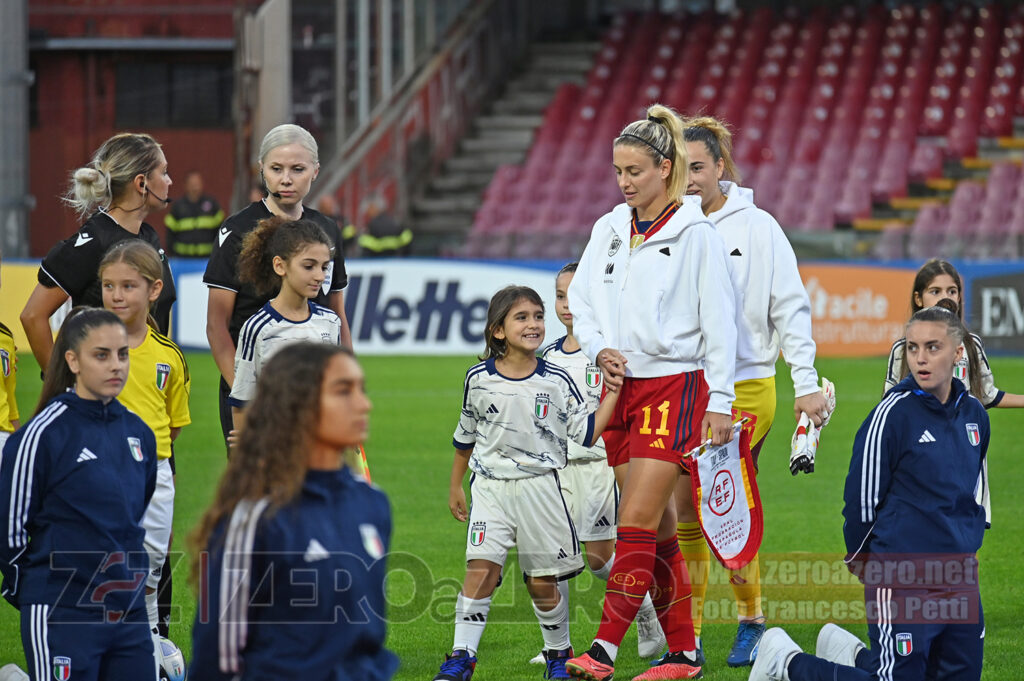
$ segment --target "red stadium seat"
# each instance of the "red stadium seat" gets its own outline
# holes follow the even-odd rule
[[[1012,135],[1014,116],[1024,115],[1024,5],[898,6],[888,9],[874,3],[864,10],[849,4],[837,9],[737,11],[723,18],[710,13],[669,15],[624,13],[615,18],[583,86],[566,84],[556,91],[524,165],[499,168],[486,191],[471,234],[534,234],[539,222],[558,222],[567,236],[548,248],[568,253],[579,247],[597,217],[622,200],[610,170],[610,143],[626,123],[643,116],[644,106],[657,99],[689,115],[707,113],[724,119],[734,128],[734,157],[759,203],[789,229],[826,229],[871,214],[873,203],[907,195],[909,184],[942,177],[946,159],[976,156],[979,138]],[[991,255],[1024,230],[1024,200],[1018,166],[997,164],[982,195],[971,195],[970,183],[958,189],[949,206],[926,206],[911,228],[883,230],[876,253],[879,258],[914,257],[946,247],[979,256]],[[531,236],[501,244],[528,258],[538,253],[540,237]],[[465,249],[477,252],[498,247],[476,241]],[[549,187],[569,185],[572,191],[558,195]]]

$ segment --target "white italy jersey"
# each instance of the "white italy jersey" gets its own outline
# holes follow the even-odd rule
[[[286,319],[268,303],[244,323],[241,329],[235,356],[235,376],[229,400],[232,406],[242,407],[255,396],[256,383],[264,365],[275,353],[288,344],[301,341],[308,341],[336,345],[340,344],[341,322],[338,314],[309,300],[310,316],[305,320],[297,322]]]
[[[586,407],[590,412],[594,412],[599,408],[603,386],[603,378],[599,367],[594,363],[579,349],[573,352],[565,351],[563,345],[567,337],[563,336],[542,350],[541,357],[546,360],[565,369],[573,380],[582,390]],[[593,447],[584,447],[571,440],[568,443],[568,460],[606,460],[606,453],[603,439],[599,438]]]
[[[469,461],[469,468],[476,474],[486,478],[502,480],[521,479],[546,474],[549,470],[563,468],[567,462],[567,439],[583,444],[592,437],[594,425],[593,414],[587,409],[583,396],[565,369],[539,359],[534,373],[523,379],[511,379],[503,376],[497,371],[493,358],[470,367],[466,375],[462,413],[452,441],[457,449],[474,449]]]

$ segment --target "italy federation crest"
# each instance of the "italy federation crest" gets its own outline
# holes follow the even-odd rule
[[[67,681],[70,679],[71,671],[71,658],[64,656],[55,656],[53,659],[53,678],[57,681]]]
[[[536,396],[535,401],[535,415],[540,419],[544,419],[548,415],[550,404],[550,400],[549,395],[541,394]]]
[[[364,548],[371,557],[375,559],[380,559],[384,554],[384,544],[375,526],[367,523],[362,523],[359,527],[363,542]]]
[[[980,443],[980,433],[978,424],[974,423],[968,423],[966,426],[966,430],[969,441],[972,446],[978,446]]]
[[[895,639],[896,649],[899,655],[903,656],[907,656],[911,654],[913,649],[912,634],[908,633],[897,633]]]
[[[589,388],[596,388],[600,386],[602,381],[602,376],[599,366],[591,364],[586,367],[586,383]]]
[[[968,363],[966,356],[954,365],[953,376],[966,385],[967,381]]]
[[[474,522],[471,527],[470,532],[470,543],[474,546],[481,546],[484,540],[486,529],[486,522]]]
[[[156,363],[156,384],[159,390],[163,391],[166,387],[171,370],[170,364],[162,363]]]
[[[10,376],[12,364],[11,357],[7,350],[0,349],[0,368],[2,368],[2,374],[5,378]]]
[[[144,457],[140,438],[128,437],[127,440],[132,456],[137,462],[142,462]]]

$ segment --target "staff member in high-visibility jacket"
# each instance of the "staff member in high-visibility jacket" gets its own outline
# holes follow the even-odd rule
[[[361,257],[392,257],[408,255],[409,246],[413,239],[413,233],[411,229],[403,226],[388,212],[382,199],[375,198],[370,200],[365,209],[365,216],[368,221],[366,225],[366,232],[358,236]]]
[[[165,219],[167,230],[167,251],[173,256],[190,258],[207,257],[211,254],[217,231],[224,219],[224,213],[216,199],[203,193],[203,180],[199,171],[192,171],[187,174],[185,181],[185,195],[174,202]]]

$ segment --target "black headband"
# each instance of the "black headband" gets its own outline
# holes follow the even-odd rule
[[[652,143],[645,139],[637,135],[629,133],[622,133],[619,138],[629,137],[640,141],[648,146],[654,150],[664,158],[670,159],[670,156],[664,152]]]

